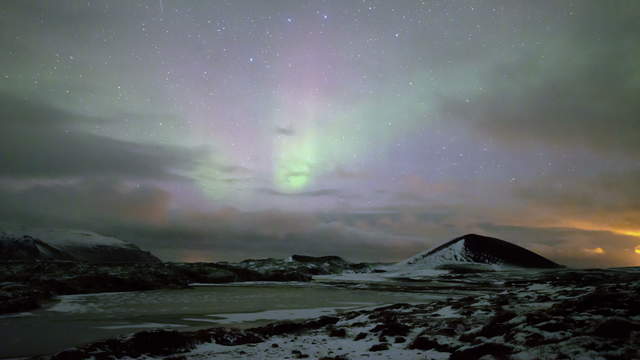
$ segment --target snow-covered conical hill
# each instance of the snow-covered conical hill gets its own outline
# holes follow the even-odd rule
[[[400,267],[431,268],[443,268],[454,265],[475,264],[527,268],[557,268],[562,266],[520,246],[495,238],[473,234],[468,234],[452,240],[425,252],[416,255],[396,265]]]

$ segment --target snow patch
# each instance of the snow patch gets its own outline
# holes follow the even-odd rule
[[[136,329],[159,328],[174,328],[187,327],[187,325],[175,324],[170,324],[158,323],[148,322],[150,323],[129,324],[117,325],[103,326],[99,326],[95,328],[110,330],[125,329]]]
[[[335,314],[339,310],[351,310],[363,307],[361,306],[345,306],[341,307],[330,307],[303,309],[271,310],[252,313],[242,313],[222,314],[208,315],[214,317],[223,323],[230,323],[251,322],[261,320],[270,320],[275,321],[308,319]],[[374,303],[368,303],[365,305],[371,305]]]

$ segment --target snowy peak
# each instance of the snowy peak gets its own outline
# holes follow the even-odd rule
[[[95,263],[126,262],[159,262],[160,260],[151,254],[140,249],[135,245],[122,240],[87,231],[60,229],[28,229],[20,227],[3,226],[4,230],[0,230],[0,260],[30,261],[35,260],[56,260],[81,261]]]
[[[495,238],[474,234],[469,234],[457,238],[443,244],[432,249],[414,256],[401,263],[400,265],[425,267],[434,268],[457,264],[477,264],[500,265],[516,267],[531,268],[557,268],[561,266],[537,254],[517,245]]]

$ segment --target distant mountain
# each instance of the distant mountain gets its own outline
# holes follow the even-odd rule
[[[316,275],[337,274],[345,272],[369,272],[371,267],[370,264],[362,263],[351,263],[337,256],[324,256],[318,257],[302,255],[293,255],[285,259],[275,259],[271,258],[261,259],[248,259],[232,265],[265,274],[275,271],[293,273],[297,273],[311,276]]]
[[[158,258],[148,252],[142,250],[135,245],[122,240],[97,234],[89,231],[58,229],[29,229],[16,227],[12,228],[6,227],[0,230],[0,261],[15,260],[29,261],[34,260],[59,260],[80,261],[94,263],[120,263],[161,262]]]
[[[425,252],[416,255],[398,264],[398,266],[429,268],[449,268],[458,265],[471,265],[475,264],[482,265],[530,268],[558,268],[562,266],[520,246],[495,238],[473,234],[468,234],[452,240]]]

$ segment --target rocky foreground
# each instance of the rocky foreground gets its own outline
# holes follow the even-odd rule
[[[68,261],[6,262],[0,264],[0,314],[27,311],[38,308],[43,303],[57,295],[83,294],[88,293],[132,291],[177,288],[186,288],[193,283],[222,283],[252,281],[310,281],[313,275],[341,273],[346,270],[353,271],[368,271],[368,264],[352,264],[338,257],[312,257],[295,255],[285,260],[272,259],[248,260],[236,264],[222,263],[127,263],[93,264],[84,262]]]
[[[280,322],[245,330],[217,328],[188,332],[167,331],[163,330],[137,333],[131,336],[104,341],[65,351],[46,358],[51,359],[117,359],[126,358],[203,359],[389,359],[636,359],[640,356],[640,268],[604,270],[559,270],[527,273],[483,274],[479,281],[487,282],[488,276],[494,279],[483,295],[465,296],[422,304],[395,304],[374,309],[346,312],[300,322]],[[449,282],[473,283],[475,274],[460,274],[446,277]],[[429,291],[428,283],[423,290]]]

